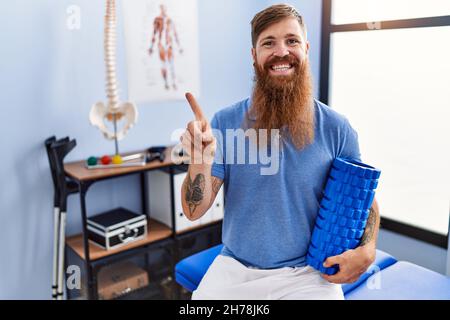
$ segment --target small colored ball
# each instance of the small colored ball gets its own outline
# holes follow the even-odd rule
[[[101,162],[103,165],[107,165],[111,163],[111,158],[108,156],[106,155],[101,158]]]
[[[122,164],[123,162],[122,157],[119,155],[114,155],[112,158],[112,163],[115,164]]]
[[[87,159],[87,163],[89,166],[93,166],[97,165],[97,158],[92,156]]]

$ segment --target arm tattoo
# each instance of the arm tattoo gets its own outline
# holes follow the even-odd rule
[[[220,179],[216,178],[213,177],[212,189],[215,194],[217,194],[219,191],[222,184],[222,181]]]
[[[189,213],[191,217],[197,207],[202,201],[204,196],[205,182],[205,178],[203,174],[199,174],[195,177],[194,181],[192,181],[189,174],[187,176],[188,179],[185,188],[185,199],[189,207]]]
[[[360,246],[362,246],[366,244],[372,240],[374,234],[377,217],[377,212],[371,206],[370,211],[370,213],[368,218],[367,223],[364,234],[363,235],[360,242]]]

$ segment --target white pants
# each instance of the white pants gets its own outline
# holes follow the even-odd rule
[[[331,283],[322,278],[319,272],[309,266],[292,268],[288,267],[276,269],[259,269],[247,267],[236,260],[228,256],[218,255],[209,268],[198,287],[192,294],[192,300],[276,300],[280,299],[295,300],[310,299],[343,300],[344,297],[341,285]]]

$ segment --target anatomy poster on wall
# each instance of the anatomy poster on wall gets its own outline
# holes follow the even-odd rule
[[[176,100],[184,100],[184,93],[190,91],[197,97],[199,96],[199,69],[197,0],[135,0],[131,1],[123,1],[128,79],[129,100],[138,103],[143,103]]]

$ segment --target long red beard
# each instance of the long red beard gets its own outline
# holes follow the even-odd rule
[[[293,143],[298,149],[302,149],[314,140],[314,112],[312,76],[310,72],[309,63],[307,59],[301,64],[293,56],[287,56],[289,57],[276,59],[282,62],[287,62],[292,64],[295,69],[293,74],[289,76],[280,76],[276,77],[269,75],[268,67],[274,62],[274,58],[264,66],[264,71],[255,64],[255,82],[252,99],[252,105],[249,113],[257,119],[252,127],[258,131],[260,129],[267,129],[269,134],[271,129],[279,129],[282,140],[291,137]]]

